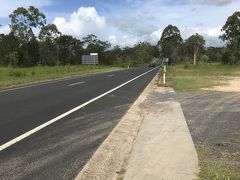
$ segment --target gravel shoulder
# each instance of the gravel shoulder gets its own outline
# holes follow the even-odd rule
[[[201,170],[199,175],[201,179],[240,179],[240,175],[239,171],[240,167],[240,78],[235,77],[233,78],[229,77],[224,85],[206,89],[201,91],[188,93],[177,93],[172,96],[181,103],[195,146],[197,150],[200,162]]]

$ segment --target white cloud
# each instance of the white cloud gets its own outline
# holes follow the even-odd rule
[[[234,2],[240,2],[239,0],[192,0],[193,3],[200,4],[214,5],[218,6],[222,6],[233,3]]]
[[[196,33],[197,33],[201,35],[205,38],[207,47],[212,46],[218,46],[216,47],[222,46],[224,45],[222,41],[219,38],[220,35],[222,34],[221,29],[220,27],[183,27],[185,28],[180,28],[183,38],[186,39],[192,35]]]
[[[159,30],[152,32],[150,35],[151,38],[153,43],[157,44],[157,43],[160,39],[162,34],[162,30],[160,28]]]
[[[10,28],[9,25],[2,25],[4,26],[0,26],[0,34],[8,34],[10,32]]]
[[[1,18],[5,18],[9,16],[13,11],[19,7],[28,7],[32,5],[38,8],[44,7],[49,5],[51,4],[51,0],[0,0],[0,5],[1,3],[0,10],[0,16]]]
[[[53,22],[62,33],[74,36],[78,38],[80,38],[89,34],[94,34],[100,37],[105,33],[103,31],[106,27],[106,20],[104,16],[99,16],[98,13],[94,7],[80,7],[77,12],[72,13],[69,20],[67,20],[63,17],[56,17],[54,21]]]
[[[155,31],[154,31],[148,34],[144,34],[140,36],[141,35],[133,34],[128,34],[112,35],[108,37],[108,40],[112,45],[113,46],[119,45],[120,47],[124,47],[128,46],[131,47],[140,42],[142,42],[146,41],[154,45],[158,44],[157,43],[160,39],[162,32],[162,30],[160,29]]]

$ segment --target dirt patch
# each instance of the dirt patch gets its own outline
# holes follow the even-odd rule
[[[204,90],[220,91],[223,92],[240,92],[240,77],[229,77],[231,78],[227,77],[228,78],[224,77],[223,78],[224,80],[222,81],[224,85],[219,86],[215,86],[211,88],[204,88]]]

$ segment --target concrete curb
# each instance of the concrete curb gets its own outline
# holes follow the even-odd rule
[[[97,150],[75,179],[78,180],[102,180],[119,179],[123,179],[126,169],[131,153],[133,145],[138,133],[145,115],[143,111],[139,107],[141,103],[145,100],[149,92],[151,92],[155,83],[157,76],[155,76],[148,86],[145,89],[129,110],[118,124],[111,133]]]
[[[132,153],[124,180],[158,180],[162,179],[167,180],[188,180],[197,179],[197,175],[199,171],[198,166],[198,158],[182,109],[180,103],[173,101],[158,101],[159,93],[165,93],[164,91],[174,92],[169,88],[157,88],[154,93],[152,93],[148,99],[142,103],[143,109],[148,112],[144,120],[136,141],[134,145]]]

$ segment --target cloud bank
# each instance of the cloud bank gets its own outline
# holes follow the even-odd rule
[[[53,22],[62,33],[65,34],[71,35],[76,37],[81,38],[89,34],[94,34],[98,36],[102,36],[103,32],[103,31],[106,27],[106,20],[104,16],[100,16],[94,7],[80,7],[77,12],[74,12],[71,14],[69,19],[67,19],[63,17],[56,17],[54,21]]]
[[[222,6],[233,3],[234,2],[239,2],[239,0],[192,0],[193,3],[200,4],[214,5],[218,6]]]

